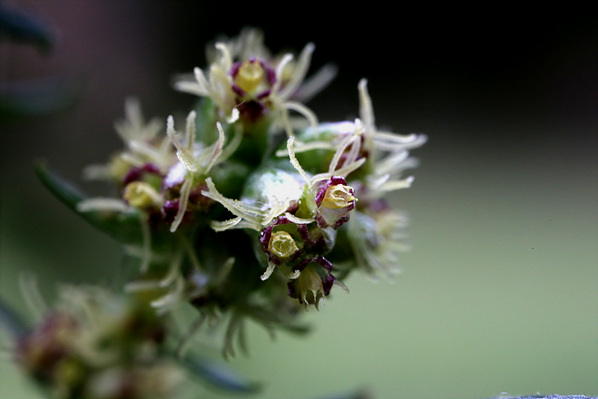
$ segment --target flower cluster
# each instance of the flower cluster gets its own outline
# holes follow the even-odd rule
[[[330,65],[306,79],[314,46],[309,43],[299,55],[273,56],[265,46],[260,32],[249,28],[236,39],[217,43],[208,57],[214,60],[209,67],[177,78],[174,88],[199,97],[197,105],[183,121],[170,116],[165,123],[155,119],[146,122],[136,101],[128,100],[125,109],[125,119],[114,126],[125,145],[107,164],[90,166],[84,173],[89,178],[108,179],[119,189],[117,198],[89,198],[69,192],[44,168],[39,174],[51,190],[89,222],[125,244],[127,255],[139,263],[139,275],[124,286],[129,293],[151,293],[150,306],[159,314],[166,314],[186,302],[199,312],[193,329],[226,320],[224,355],[233,355],[237,337],[243,342],[244,320],[252,319],[270,328],[302,329],[297,321],[301,308],[316,307],[336,288],[349,291],[343,281],[356,268],[372,275],[392,275],[396,269],[398,252],[403,248],[404,215],[391,207],[386,194],[410,186],[413,177],[403,177],[403,171],[416,165],[408,152],[426,142],[425,135],[399,135],[377,129],[365,79],[358,83],[359,119],[323,124],[304,103],[325,86],[335,73]]]
[[[142,300],[131,301],[98,288],[66,287],[62,290],[59,303],[37,326],[16,341],[15,360],[53,397],[67,399],[134,399],[171,397],[183,380],[182,370],[173,361],[163,354],[163,350],[166,328],[162,320]]]

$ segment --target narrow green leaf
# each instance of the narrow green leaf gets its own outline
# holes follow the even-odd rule
[[[247,381],[242,377],[220,364],[195,356],[187,356],[182,359],[178,359],[180,363],[184,366],[194,375],[213,386],[224,390],[250,394],[255,393],[261,390],[261,386],[259,383]]]
[[[110,209],[102,210],[91,210],[82,212],[77,207],[80,202],[87,199],[86,196],[57,174],[49,170],[45,165],[38,163],[35,168],[37,176],[50,192],[68,207],[93,226],[120,242],[126,244],[136,244],[142,242],[142,222],[140,213],[136,209],[120,210],[114,210]]]

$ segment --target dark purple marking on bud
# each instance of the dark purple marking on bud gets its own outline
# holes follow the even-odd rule
[[[328,224],[324,218],[318,213],[315,218],[317,223],[320,228],[324,228],[328,226]]]
[[[330,294],[332,286],[333,286],[334,282],[336,279],[336,277],[330,273],[328,273],[322,281],[322,283],[324,291],[324,295],[327,296]]]
[[[239,96],[239,97],[243,98],[246,96],[246,92],[242,89],[236,84],[233,84],[232,87],[233,92]]]
[[[144,163],[143,169],[144,171],[152,174],[161,175],[161,173],[159,169],[156,164],[150,163],[146,163],[145,165]]]
[[[305,242],[310,244],[314,244],[310,237],[309,231],[306,224],[301,224],[297,226],[298,232],[300,236]]]
[[[140,167],[132,167],[123,178],[123,183],[125,186],[132,182],[138,181],[142,180],[145,174],[153,174],[159,176],[163,176],[157,166],[151,163],[147,163]]]
[[[263,91],[256,96],[257,99],[261,100],[270,96],[271,92],[271,89],[267,89]]]
[[[348,212],[354,209],[354,204],[352,204],[346,208],[347,212],[348,213],[341,217],[332,225],[328,227],[330,227],[335,230],[345,223],[350,219],[350,216]],[[323,227],[327,227],[327,222],[322,218],[318,214],[317,219],[318,225],[323,228]]]
[[[123,183],[125,186],[132,182],[141,180],[141,179],[143,172],[141,168],[137,167],[132,167],[127,173],[124,177],[123,179]]]
[[[300,262],[294,267],[293,266],[293,270],[297,270],[302,271],[308,265],[312,263],[317,263],[319,264],[330,273],[333,269],[333,267],[332,263],[322,256],[316,256],[318,257],[307,258],[309,259],[304,259]]]
[[[323,257],[319,257],[314,260],[324,268],[330,272],[333,270],[333,266],[332,263]]]
[[[179,208],[179,202],[178,198],[173,200],[167,200],[162,207],[161,212],[164,220],[168,223],[172,223],[174,220],[178,212]]]
[[[239,71],[239,70],[243,63],[240,61],[236,61],[232,66],[230,72],[230,77],[231,75],[234,79],[236,77]]]
[[[319,257],[315,257],[303,260],[292,269],[295,270],[302,270],[308,265],[312,263],[317,263],[319,264],[325,269],[329,272],[332,272],[333,268],[333,267],[332,263],[322,256],[317,256]]]
[[[299,204],[297,200],[292,200],[290,203],[289,207],[287,208],[287,212],[291,214],[295,214],[299,207]]]
[[[269,85],[273,86],[276,82],[276,73],[274,69],[268,66],[263,63],[261,63],[261,65],[266,75],[266,80],[268,81]]]
[[[271,254],[268,248],[269,243],[271,238],[272,232],[274,226],[272,225],[271,225],[262,230],[261,235],[259,240],[261,245],[262,245],[262,250],[268,255],[269,259],[269,261],[279,266],[280,262],[276,257]]]
[[[237,108],[239,112],[242,119],[251,122],[255,122],[261,118],[269,113],[268,109],[261,101],[251,100],[240,102]]]
[[[122,182],[124,186],[130,183],[143,180],[143,179],[146,174],[150,174],[158,176],[163,177],[162,173],[160,171],[157,166],[152,163],[147,163],[140,167],[136,166],[132,167],[123,178]]]

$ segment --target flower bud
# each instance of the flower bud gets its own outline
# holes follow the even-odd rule
[[[273,232],[268,243],[268,248],[270,252],[280,258],[287,258],[291,256],[296,253],[299,249],[296,244],[292,236],[288,232],[284,231]]]
[[[330,227],[336,229],[349,220],[350,212],[354,209],[357,199],[354,195],[354,189],[346,184],[346,180],[341,177],[333,177],[322,185],[321,185],[316,196],[315,201],[318,208],[316,219],[320,228]]]
[[[236,73],[235,80],[236,85],[240,88],[246,93],[254,93],[254,92],[262,82],[264,78],[264,71],[261,65],[261,63],[254,58],[252,58],[243,62],[239,68]]]
[[[146,208],[155,207],[159,208],[162,204],[163,200],[159,193],[150,185],[143,182],[136,181],[128,184],[125,188],[123,198],[131,205],[137,208]]]
[[[322,267],[314,263],[312,263],[305,267],[301,272],[298,278],[288,283],[288,295],[299,300],[300,303],[306,305],[314,305],[318,308],[320,300],[329,294],[335,278],[332,274],[328,273],[322,278],[319,272],[324,270]]]

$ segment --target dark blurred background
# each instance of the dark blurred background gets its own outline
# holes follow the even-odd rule
[[[205,45],[221,34],[236,36],[245,25],[262,28],[271,51],[300,50],[308,41],[316,44],[311,71],[331,61],[339,67],[339,74],[328,89],[308,104],[322,120],[355,119],[358,109],[357,82],[367,77],[378,125],[399,133],[427,133],[430,142],[412,153],[421,160],[412,189],[394,194],[397,205],[411,215],[410,237],[414,247],[403,259],[404,272],[393,285],[353,276],[348,283],[353,293],[333,295],[322,311],[308,314],[316,327],[314,335],[304,340],[283,336],[273,343],[259,327],[252,334],[253,357],[232,361],[232,365],[267,383],[266,397],[315,397],[365,386],[387,398],[410,397],[482,398],[501,394],[553,393],[598,395],[598,158],[598,31],[596,13],[588,10],[517,10],[445,7],[366,4],[335,6],[325,12],[321,4],[287,3],[280,4],[185,1],[14,0],[2,2],[40,15],[55,31],[56,43],[47,55],[30,46],[0,42],[0,79],[3,83],[30,80],[71,82],[78,100],[58,112],[1,124],[0,292],[23,309],[16,282],[21,271],[37,273],[45,296],[52,297],[55,281],[111,283],[118,278],[121,248],[80,221],[46,192],[33,174],[32,162],[41,159],[94,194],[109,193],[104,186],[82,182],[81,171],[86,165],[104,162],[121,144],[113,129],[114,120],[122,117],[125,97],[139,96],[146,116],[166,117],[172,113],[187,113],[196,98],[173,90],[170,76],[205,66]],[[0,396],[15,397],[4,376],[14,374],[9,365],[0,364]],[[10,381],[26,392],[25,383]]]

